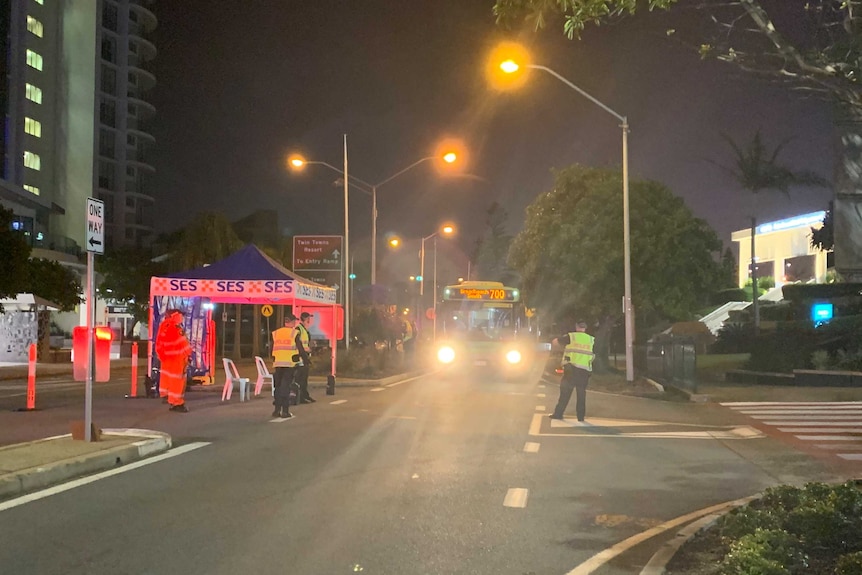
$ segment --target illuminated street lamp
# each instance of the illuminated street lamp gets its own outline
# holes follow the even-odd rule
[[[455,230],[454,226],[447,224],[431,234],[422,238],[421,242],[420,257],[420,277],[416,279],[420,282],[420,302],[424,295],[424,283],[425,241],[434,238],[433,280],[433,302],[432,306],[433,312],[433,340],[436,341],[436,328],[437,322],[436,317],[437,295],[437,238],[440,233],[447,236],[454,234]]]
[[[371,264],[371,285],[376,285],[377,255],[377,220],[378,216],[377,203],[377,189],[386,184],[415,167],[425,162],[433,160],[441,160],[447,164],[454,164],[458,159],[458,155],[454,152],[450,151],[438,156],[429,156],[420,159],[411,164],[382,181],[376,184],[370,184],[352,176],[352,180],[366,187],[366,193],[370,192],[372,199],[372,241]]]
[[[505,74],[512,76],[517,80],[524,80],[522,67],[545,71],[598,106],[621,122],[622,136],[623,219],[624,223],[624,299],[623,304],[625,317],[626,379],[630,382],[634,380],[633,351],[634,324],[631,293],[630,230],[628,156],[628,140],[629,125],[626,117],[619,114],[553,70],[544,66],[528,63],[528,56],[525,49],[515,44],[508,43],[498,48],[493,55],[489,67],[492,74],[494,64]],[[497,86],[502,87],[500,81],[494,81]],[[493,74],[491,78],[496,80]]]

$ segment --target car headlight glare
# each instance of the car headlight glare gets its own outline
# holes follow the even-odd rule
[[[447,346],[443,346],[438,350],[437,357],[441,363],[448,364],[454,361],[455,357],[455,353],[452,347]]]
[[[506,360],[511,364],[515,364],[520,363],[522,358],[521,353],[517,350],[511,350],[506,353]]]

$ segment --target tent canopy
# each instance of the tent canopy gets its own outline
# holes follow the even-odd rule
[[[327,306],[336,305],[336,290],[303,278],[279,264],[251,243],[227,258],[206,266],[151,279],[151,298],[159,296],[204,297],[218,303],[244,303],[285,305]]]

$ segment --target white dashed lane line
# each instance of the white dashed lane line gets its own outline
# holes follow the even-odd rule
[[[382,387],[377,387],[379,388],[373,388],[369,390],[372,392],[378,392],[383,391],[386,389]]]
[[[347,400],[341,399],[342,400],[337,400],[330,402],[330,405],[339,405],[347,402]]]
[[[531,453],[536,453],[539,451],[540,447],[540,443],[536,442],[526,442],[524,448],[524,452]]]
[[[520,508],[525,508],[527,503],[529,489],[523,488],[510,488],[505,497],[503,504],[505,507]]]
[[[537,410],[535,411],[544,411],[546,410],[546,406],[542,405],[537,405],[535,409]]]

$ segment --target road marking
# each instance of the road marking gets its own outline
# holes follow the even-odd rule
[[[414,416],[389,416],[390,418],[406,420],[415,420],[418,418]]]
[[[744,410],[736,410],[740,413],[752,416],[798,415],[819,416],[818,414],[823,414],[827,413],[846,416],[851,415],[858,416],[862,415],[862,410],[858,409],[842,409],[837,407],[826,409],[813,408],[795,409],[778,409],[765,411],[763,410],[754,411]]]
[[[540,443],[536,442],[526,442],[524,448],[524,452],[532,453],[536,453],[539,451],[540,447]]]
[[[174,448],[162,454],[151,457],[113,469],[69,482],[0,503],[0,512],[57,494],[109,477],[130,471],[154,463],[181,455],[208,445],[211,442],[196,442]]]
[[[419,375],[421,376],[416,376],[411,378],[399,381],[394,383],[388,384],[384,387],[393,387],[422,378],[425,375]]]
[[[525,508],[527,503],[528,493],[528,489],[524,488],[510,488],[505,497],[503,503],[504,507]]]
[[[853,454],[837,454],[839,458],[840,457],[846,460],[858,461],[862,461],[862,453],[855,453]]]
[[[794,426],[817,427],[862,427],[862,422],[858,422],[858,418],[855,418],[851,421],[822,421],[818,420],[814,421],[805,420],[783,421],[764,421],[764,423],[775,426]]]
[[[546,406],[542,405],[537,405],[535,409],[537,411],[544,411],[546,410]]]
[[[343,399],[339,400],[337,400],[330,402],[330,405],[339,405],[347,402],[347,400]]]
[[[862,408],[862,401],[849,401],[827,402],[777,402],[723,402],[719,405],[735,408],[770,407],[775,407],[798,406],[802,407],[806,406],[823,407],[857,407]]]
[[[291,420],[296,418],[296,417],[295,413],[293,416],[289,418],[283,418],[279,417],[269,420],[270,423],[280,423]]]
[[[539,383],[538,388],[543,389],[547,386],[544,384],[540,384]]]
[[[856,436],[827,435],[793,435],[798,439],[805,441],[858,441],[862,440],[862,437]]]
[[[757,498],[753,496],[708,507],[676,518],[628,538],[608,548],[593,556],[570,571],[565,575],[589,575],[616,557],[641,543],[678,526],[702,517],[741,506]]]
[[[411,478],[414,479],[418,479],[419,477],[420,476],[416,473],[414,473]]]
[[[816,427],[812,426],[798,427],[777,427],[779,431],[791,433],[862,433],[862,429],[859,429],[862,425],[858,425],[854,427],[835,428],[837,427]],[[858,438],[862,441],[862,435]]]
[[[372,392],[378,392],[383,391],[387,388],[381,387],[377,387],[379,388],[373,388],[369,390]]]
[[[585,433],[545,433],[541,431],[542,414],[534,413],[528,434],[532,436],[547,437],[565,437],[581,439],[594,438],[638,439],[712,439],[731,440],[752,439],[766,437],[763,433],[750,426],[716,426],[662,422],[640,422],[621,420],[590,419],[586,422],[578,422],[571,420],[550,420],[551,428],[583,428]],[[697,431],[672,431],[626,432],[617,428],[651,426],[696,427]]]
[[[546,394],[542,393],[537,394],[537,397],[540,398],[545,398],[546,396]]]

